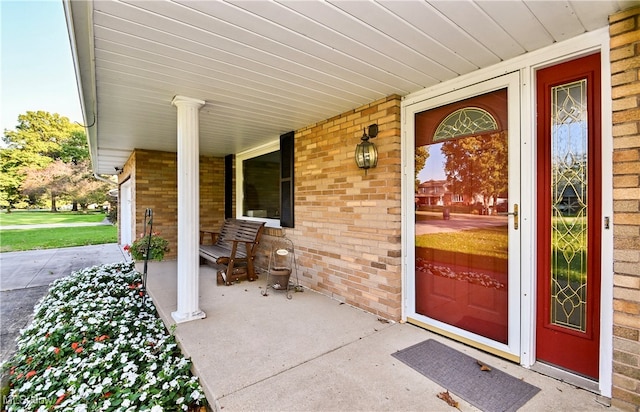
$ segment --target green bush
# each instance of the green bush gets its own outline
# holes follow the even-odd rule
[[[160,236],[156,233],[152,233],[154,234],[141,237],[137,239],[130,245],[125,245],[123,249],[129,253],[133,259],[139,261],[144,259],[146,255],[148,245],[149,247],[149,255],[148,260],[156,260],[160,261],[164,259],[164,254],[169,251],[168,241]],[[150,245],[149,244],[149,237],[151,236]]]

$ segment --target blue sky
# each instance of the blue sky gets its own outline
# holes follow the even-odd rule
[[[429,156],[423,169],[418,174],[418,178],[421,183],[430,180],[443,180],[447,178],[444,171],[445,157],[441,151],[442,143],[429,146]]]
[[[14,1],[0,0],[1,28],[1,47],[0,51],[1,69],[1,107],[0,128],[14,130],[18,122],[18,115],[31,111],[42,110],[68,117],[72,121],[83,122],[66,24],[61,0],[33,1]]]

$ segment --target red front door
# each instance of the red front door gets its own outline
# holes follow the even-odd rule
[[[537,219],[537,311],[536,346],[537,360],[597,380],[599,376],[600,314],[601,163],[600,104],[600,54],[595,54],[541,70],[537,74],[537,142],[538,146],[537,181],[538,188]]]

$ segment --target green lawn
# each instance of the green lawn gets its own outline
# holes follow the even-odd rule
[[[552,236],[551,253],[553,274],[559,279],[569,279],[575,282],[584,282],[586,278],[586,267],[587,251],[586,238],[582,233],[584,222],[577,218],[554,219],[554,231]],[[492,229],[477,229],[446,233],[439,233],[415,236],[415,247],[424,247],[449,252],[467,253],[482,256],[504,259],[508,259],[507,235],[503,228],[496,228]],[[429,220],[429,216],[423,216],[421,220]]]
[[[57,248],[112,243],[117,243],[117,227],[112,225],[103,225],[99,226],[67,227],[58,228],[30,229],[0,230],[0,252],[21,251],[27,250]]]
[[[564,279],[568,278],[573,282],[578,282],[582,283],[586,281],[587,273],[587,237],[586,226],[587,222],[585,217],[575,217],[559,216],[552,219],[552,230],[551,249],[552,269],[556,277],[560,279]]]
[[[108,216],[102,212],[59,212],[54,213],[45,211],[14,211],[10,213],[0,213],[0,229],[2,226],[17,225],[44,224],[69,223],[84,223],[101,222]]]
[[[421,235],[416,236],[415,243],[417,247],[426,247],[443,251],[469,253],[482,256],[507,259],[508,252],[506,231],[502,228],[487,228],[445,233],[440,233]]]

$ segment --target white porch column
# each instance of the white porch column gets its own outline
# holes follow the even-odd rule
[[[199,114],[199,110],[206,102],[182,96],[175,96],[171,104],[177,107],[177,188],[178,200],[177,204],[178,220],[177,279],[177,311],[172,312],[173,319],[178,323],[205,318],[205,313],[199,309]]]

